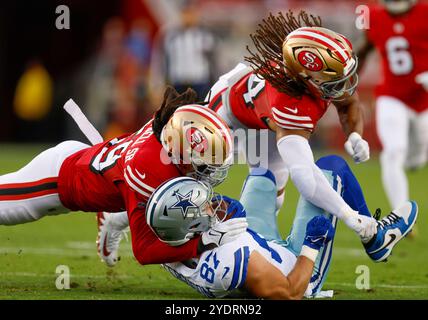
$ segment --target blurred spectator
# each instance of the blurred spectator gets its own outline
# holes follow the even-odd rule
[[[200,25],[199,16],[195,6],[187,5],[181,12],[181,22],[179,26],[167,27],[164,33],[158,36],[157,47],[151,55],[157,59],[152,60],[155,65],[152,76],[156,76],[163,75],[165,82],[175,87],[179,92],[183,91],[189,86],[197,91],[199,98],[204,98],[216,76],[216,66],[215,59],[216,39],[212,32]]]
[[[112,18],[105,25],[101,47],[95,60],[91,79],[88,88],[86,105],[88,117],[101,132],[105,138],[109,138],[137,130],[148,118],[153,112],[147,96],[147,81],[150,62],[151,42],[150,44],[148,25],[141,19],[133,21],[128,32],[126,32],[124,22],[119,18]]]

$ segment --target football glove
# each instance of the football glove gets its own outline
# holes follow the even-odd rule
[[[370,156],[370,150],[369,145],[358,133],[354,132],[349,135],[348,139],[345,143],[344,147],[348,154],[353,158],[354,162],[359,163],[369,160]]]
[[[330,220],[329,220],[323,216],[317,216],[312,218],[307,225],[306,229],[306,233],[303,245],[318,251],[333,238],[334,233],[334,229],[332,225]]]
[[[237,239],[240,235],[246,231],[248,224],[245,218],[235,218],[226,221],[217,223],[207,231],[203,232],[200,241],[198,251],[201,252],[215,248],[227,243],[231,242]]]
[[[427,92],[428,90],[428,71],[418,74],[415,78],[415,82],[421,85]]]

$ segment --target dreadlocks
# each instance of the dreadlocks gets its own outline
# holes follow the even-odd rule
[[[305,91],[305,87],[303,83],[298,82],[285,72],[287,68],[283,60],[282,49],[283,44],[288,34],[297,29],[305,26],[310,27],[321,27],[321,18],[309,15],[304,11],[300,11],[296,18],[291,10],[284,16],[280,11],[276,17],[271,12],[268,18],[263,20],[256,32],[250,35],[257,51],[255,54],[247,47],[250,56],[245,57],[245,60],[250,63],[253,70],[271,84],[279,91],[294,97],[301,97]]]
[[[163,128],[171,117],[177,108],[184,105],[196,103],[197,99],[197,93],[193,89],[189,88],[183,93],[179,94],[172,86],[167,86],[164,95],[163,101],[161,106],[156,112],[154,117],[153,126],[153,131],[156,138],[160,141],[161,132]]]

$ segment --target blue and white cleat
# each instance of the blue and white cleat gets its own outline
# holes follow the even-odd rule
[[[386,261],[391,254],[392,250],[397,243],[411,231],[416,221],[418,213],[418,207],[415,201],[406,201],[403,205],[396,209],[395,209],[388,215],[378,222],[377,231],[376,235],[368,243],[364,245],[366,252],[373,261],[380,262]]]

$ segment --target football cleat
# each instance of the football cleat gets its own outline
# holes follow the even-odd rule
[[[406,201],[403,205],[396,209],[395,209],[388,215],[378,222],[377,232],[374,236],[368,243],[364,245],[366,252],[373,261],[378,262],[384,262],[391,254],[392,250],[397,243],[411,231],[416,221],[418,213],[418,207],[415,201]],[[375,218],[380,213],[376,212]]]
[[[122,240],[124,236],[127,237],[126,230],[120,229],[120,230],[115,228],[112,222],[111,213],[103,212],[97,212],[97,219],[98,225],[97,248],[98,254],[102,261],[106,263],[108,267],[113,267],[120,259],[118,253],[120,241]]]

